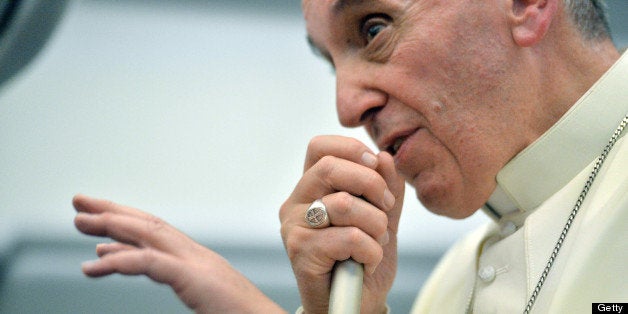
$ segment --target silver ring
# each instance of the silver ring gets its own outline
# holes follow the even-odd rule
[[[305,219],[309,226],[313,228],[322,228],[326,227],[330,225],[328,215],[326,210],[326,206],[324,204],[321,199],[317,199],[312,203],[308,209],[305,214]]]

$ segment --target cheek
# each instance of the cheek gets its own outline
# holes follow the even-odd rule
[[[472,123],[456,117],[451,117],[448,119],[460,119],[460,123],[454,123],[459,127],[453,127],[449,124],[437,124],[446,126],[440,129],[436,125],[432,131],[436,135],[426,132],[430,137],[429,145],[424,145],[416,148],[418,158],[412,162],[426,166],[408,181],[415,188],[417,196],[423,205],[434,213],[452,218],[464,218],[472,214],[485,203],[495,186],[494,177],[496,173],[492,159],[491,149],[486,147],[483,134],[483,130]]]
[[[450,149],[426,129],[420,130],[417,136],[409,139],[407,145],[399,158],[397,165],[399,171],[404,174],[406,181],[414,187],[418,198],[424,206],[435,213],[455,217],[460,216],[454,212],[459,209],[463,202],[465,178],[457,158]]]

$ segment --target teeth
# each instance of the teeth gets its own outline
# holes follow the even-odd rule
[[[394,153],[396,153],[405,140],[407,138],[403,137],[405,138],[400,138],[396,139],[392,147]]]

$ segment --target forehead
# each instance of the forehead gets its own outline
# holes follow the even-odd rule
[[[373,7],[383,3],[389,2],[392,0],[302,0],[302,9],[307,20],[308,16],[325,12],[331,15],[332,17],[344,13],[360,8]]]
[[[310,42],[317,42],[325,39],[318,37],[323,37],[337,33],[342,31],[344,24],[363,11],[377,11],[406,1],[408,0],[302,0],[302,9]]]

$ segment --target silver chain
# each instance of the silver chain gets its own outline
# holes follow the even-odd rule
[[[555,246],[534,290],[523,312],[524,314],[528,314],[531,310],[542,287],[547,277],[562,246],[567,234],[570,229],[575,217],[584,201],[587,194],[601,167],[615,143],[618,139],[628,123],[628,114],[627,114],[615,131],[607,144],[601,154],[596,161],[594,167],[585,184],[571,212]]]

